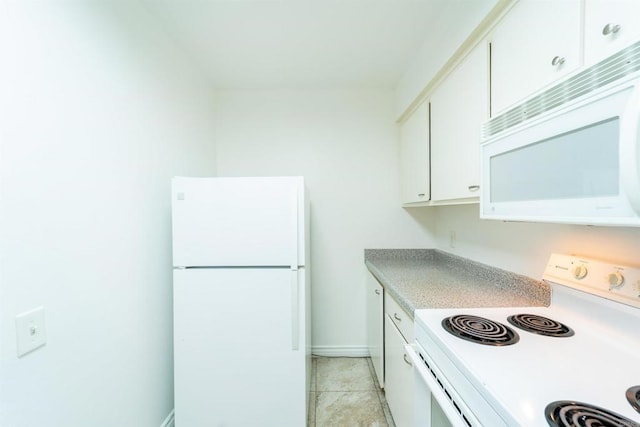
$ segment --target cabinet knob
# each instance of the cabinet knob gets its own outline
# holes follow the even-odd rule
[[[398,321],[402,321],[402,318],[399,317],[397,313],[394,313],[394,318]]]
[[[565,63],[565,58],[560,56],[556,56],[552,59],[551,64],[553,66],[560,66]]]
[[[378,295],[380,295],[380,293],[381,293],[379,289],[375,289],[375,293]]]
[[[469,187],[468,185],[468,190],[472,192],[478,191],[480,188],[480,186],[478,185],[470,185]]]
[[[419,192],[418,197],[424,197],[426,193],[420,193]]]
[[[619,24],[608,23],[603,27],[602,32],[603,35],[606,36],[610,35],[615,34],[622,28]]]

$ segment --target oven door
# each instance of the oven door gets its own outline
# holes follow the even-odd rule
[[[404,347],[413,364],[414,374],[414,408],[415,426],[428,427],[469,427],[481,426],[481,424],[459,398],[453,389],[439,372],[422,347],[417,342]]]

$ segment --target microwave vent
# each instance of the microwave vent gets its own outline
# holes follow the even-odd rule
[[[483,125],[481,137],[485,140],[492,136],[552,109],[562,105],[633,73],[640,70],[640,42],[637,42],[598,63],[534,96],[520,104],[493,118]]]

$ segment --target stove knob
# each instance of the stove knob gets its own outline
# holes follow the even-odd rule
[[[573,270],[573,272],[574,278],[578,279],[582,279],[587,276],[588,272],[588,270],[586,266],[582,265],[577,265]]]
[[[618,288],[624,284],[624,276],[619,272],[615,272],[611,273],[607,276],[609,285],[610,285],[610,289]]]

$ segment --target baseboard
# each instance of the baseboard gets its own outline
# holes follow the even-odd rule
[[[172,410],[171,411],[164,421],[163,422],[160,427],[175,427],[175,412],[176,411]]]
[[[312,346],[312,354],[316,356],[329,357],[369,357],[369,352],[367,346]]]

